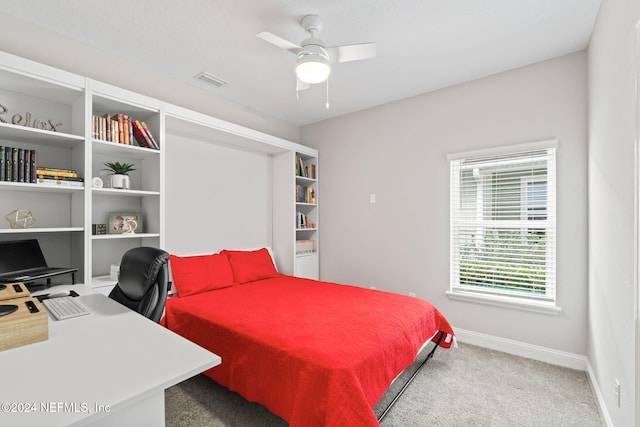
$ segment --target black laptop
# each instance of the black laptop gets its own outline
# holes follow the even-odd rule
[[[29,240],[5,241],[0,243],[0,282],[22,282],[26,283],[38,280],[46,279],[49,284],[51,277],[67,273],[72,274],[72,282],[75,283],[75,274],[79,268],[49,267],[47,264],[37,239],[27,239]]]

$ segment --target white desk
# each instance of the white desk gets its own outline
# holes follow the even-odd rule
[[[78,301],[90,310],[91,314],[61,321],[49,319],[49,340],[0,352],[0,425],[13,426],[65,426],[69,425],[148,426],[164,426],[164,390],[203,371],[220,364],[220,357],[198,346],[83,285],[54,286],[51,291],[69,288],[79,293]]]

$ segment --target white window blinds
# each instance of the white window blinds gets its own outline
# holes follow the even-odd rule
[[[492,153],[476,152],[449,156],[451,179],[451,291],[467,291],[489,293],[555,301],[556,216],[555,201],[555,140],[496,150]]]

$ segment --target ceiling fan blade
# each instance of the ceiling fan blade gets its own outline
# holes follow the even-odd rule
[[[297,55],[297,54],[305,50],[301,46],[297,45],[271,33],[266,31],[255,34],[263,40],[283,49],[287,50]]]
[[[366,59],[376,57],[376,47],[375,43],[363,43],[361,44],[348,45],[342,46],[328,47],[326,50],[333,61],[338,62],[345,62]]]

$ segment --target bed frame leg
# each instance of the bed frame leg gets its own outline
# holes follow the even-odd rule
[[[411,376],[391,402],[377,419],[379,423],[380,423],[411,383],[421,370],[428,360],[432,358],[442,339],[445,334],[441,332],[435,342],[435,346],[430,350],[426,357]]]

